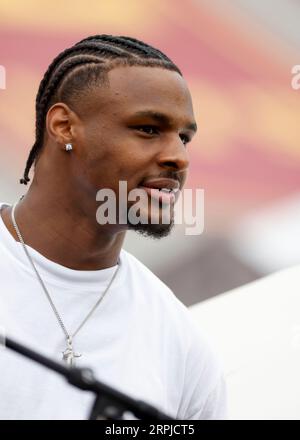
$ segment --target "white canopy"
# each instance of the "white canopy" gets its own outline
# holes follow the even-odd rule
[[[229,418],[234,419],[300,419],[300,265],[276,273],[247,285],[190,307],[193,318],[218,352],[223,363],[228,386]]]

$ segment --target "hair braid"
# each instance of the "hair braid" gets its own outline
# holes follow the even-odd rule
[[[23,177],[19,182],[25,184],[30,180],[28,176],[29,172],[37,153],[41,148],[42,139],[43,135],[45,113],[48,106],[50,97],[57,88],[59,83],[63,78],[67,71],[72,69],[73,67],[89,63],[101,63],[101,61],[95,57],[91,60],[87,60],[85,56],[76,57],[76,58],[65,61],[63,65],[57,72],[53,77],[51,83],[42,96],[42,98],[37,104],[38,117],[36,121],[36,140],[31,150],[27,161],[26,166]]]
[[[44,89],[57,65],[65,58],[68,56],[74,55],[77,53],[85,54],[91,51],[96,54],[98,52],[99,54],[99,45],[91,42],[82,46],[76,45],[70,48],[68,48],[58,55],[53,61],[48,68],[40,84],[36,99],[36,103],[40,102],[41,97],[44,92]],[[105,47],[106,53],[107,54],[111,53],[111,55],[118,55],[121,57],[127,57],[122,51],[117,48]]]
[[[84,39],[77,43],[77,45],[82,44],[80,43],[87,42],[93,40],[99,41],[99,40],[103,41],[107,41],[124,47],[128,49],[139,51],[140,55],[142,53],[147,56],[152,55],[156,59],[158,55],[162,59],[168,61],[173,64],[171,60],[163,53],[157,49],[141,41],[131,37],[122,36],[116,37],[111,35],[107,35],[97,35],[88,37]]]

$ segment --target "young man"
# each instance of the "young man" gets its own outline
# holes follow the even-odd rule
[[[2,203],[0,225],[1,277],[0,324],[10,336],[55,359],[91,367],[98,379],[132,396],[144,400],[178,419],[200,419],[225,418],[225,385],[218,362],[192,323],[187,309],[160,280],[140,262],[122,248],[126,230],[132,229],[146,236],[158,238],[168,235],[174,223],[175,190],[183,188],[189,163],[186,146],[196,129],[190,93],[179,69],[160,51],[133,38],[98,35],[83,40],[60,54],[49,67],[40,85],[36,101],[36,139],[29,156],[21,183],[28,184],[30,167],[35,164],[33,181],[26,195],[13,206]],[[6,350],[0,352],[0,418],[33,419],[87,418],[93,396],[74,389],[58,377]],[[123,214],[118,208],[118,221],[99,225],[97,192],[101,189],[112,189],[119,207],[119,181],[127,183],[127,194],[134,189],[143,189],[148,198],[140,207],[141,218],[152,220],[147,222],[120,221]],[[162,221],[165,210],[171,215],[168,224]],[[150,216],[151,198],[156,200]],[[128,205],[126,215],[133,204],[132,200]]]

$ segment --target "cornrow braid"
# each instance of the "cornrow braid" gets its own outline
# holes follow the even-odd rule
[[[30,181],[29,174],[32,165],[35,164],[43,146],[46,116],[49,109],[55,102],[64,102],[72,96],[78,88],[84,89],[89,81],[100,81],[101,76],[105,75],[112,68],[120,64],[132,66],[136,65],[160,67],[175,71],[182,75],[181,71],[167,56],[157,49],[139,40],[130,37],[101,34],[88,37],[80,41],[73,46],[64,50],[55,58],[49,66],[40,84],[36,98],[36,109],[35,142],[30,151],[26,164],[23,176],[19,182],[26,185]]]
[[[30,152],[26,165],[23,178],[19,182],[26,184],[30,180],[28,176],[31,166],[40,148],[40,141],[43,135],[43,116],[48,105],[49,99],[55,89],[68,70],[70,70],[74,67],[84,64],[101,62],[96,58],[92,60],[87,60],[85,55],[77,58],[71,59],[66,61],[61,69],[53,76],[52,81],[46,91],[42,96],[42,98],[37,104],[36,135],[36,141],[33,146]]]
[[[77,52],[82,54],[87,53],[96,53],[96,50],[99,49],[99,44],[91,42],[82,46],[78,46],[76,45],[70,48],[68,48],[59,54],[53,61],[48,68],[40,84],[36,99],[36,106],[40,100],[42,94],[43,94],[45,87],[49,80],[53,72],[59,63],[61,61],[65,58],[70,55],[75,55]],[[107,55],[111,52],[111,55],[115,55],[119,54],[120,58],[121,56],[127,57],[126,56],[123,51],[116,48],[105,47]]]
[[[172,62],[167,56],[157,49],[142,42],[138,40],[133,38],[120,36],[121,37],[115,37],[108,35],[98,35],[94,36],[90,36],[76,44],[79,44],[93,40],[97,41],[97,40],[101,39],[101,41],[106,41],[112,43],[116,43],[121,46],[135,53],[139,54],[143,54],[147,56],[153,56],[154,59],[158,57],[166,61]]]

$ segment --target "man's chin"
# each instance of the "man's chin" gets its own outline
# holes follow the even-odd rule
[[[138,233],[145,237],[156,239],[160,239],[169,236],[174,226],[174,220],[172,219],[170,223],[166,224],[147,224],[139,223],[135,225],[130,223],[128,224],[129,230],[133,230]]]

